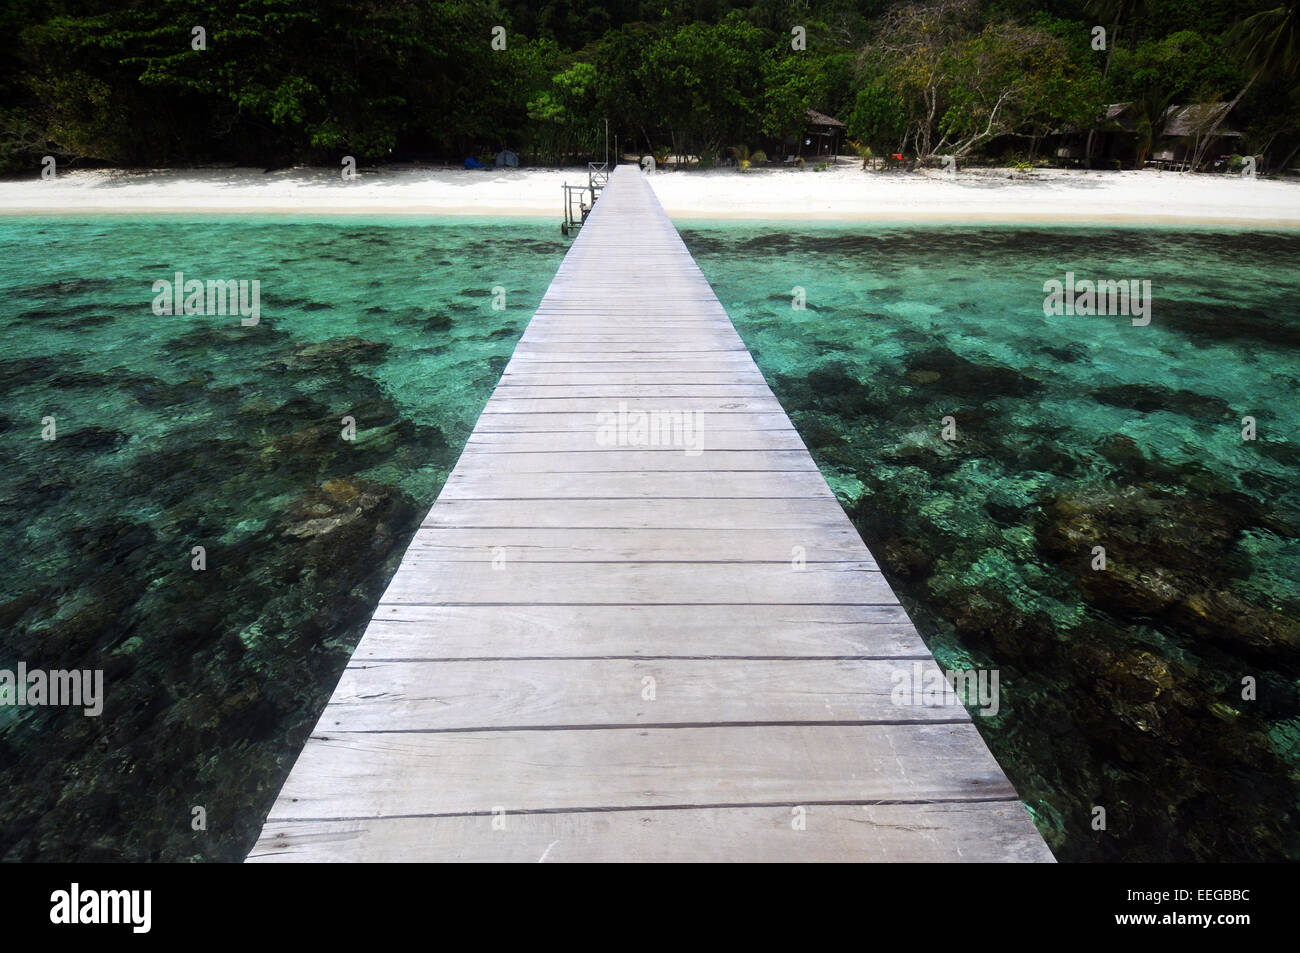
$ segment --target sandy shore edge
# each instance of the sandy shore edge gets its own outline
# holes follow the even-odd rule
[[[656,172],[649,181],[671,217],[684,221],[770,220],[787,222],[908,224],[1159,225],[1300,229],[1300,182],[1154,172],[1096,172],[1044,169],[1026,175],[1003,170],[969,170],[951,178],[940,173],[865,173],[853,162],[827,170],[766,169],[744,174],[728,169]],[[347,183],[329,169],[293,169],[267,173],[251,169],[162,170],[152,172],[84,171],[65,173],[49,183],[35,179],[0,181],[0,216],[219,215],[529,218],[553,219],[558,226],[562,213],[562,184],[586,183],[583,169],[461,170],[399,167],[366,173]]]

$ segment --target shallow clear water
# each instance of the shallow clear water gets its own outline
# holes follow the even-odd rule
[[[947,669],[992,668],[1001,672],[1002,707],[997,717],[975,719],[1060,860],[1300,858],[1300,276],[1300,235],[1155,229],[859,228],[731,224],[683,228],[684,237],[781,401],[939,660]],[[1091,279],[1149,279],[1154,298],[1148,327],[1119,316],[1044,316],[1043,284],[1068,272]],[[1094,545],[1106,547],[1107,570],[1092,569]],[[1242,440],[1244,416],[1256,418],[1257,440]],[[795,286],[805,289],[807,310],[791,307]],[[1094,807],[1105,807],[1106,830],[1093,830]],[[952,417],[957,439],[943,440],[944,417]],[[1255,679],[1256,699],[1243,699],[1244,678]]]
[[[106,708],[98,719],[67,709],[0,706],[0,856],[11,859],[241,859],[416,527],[438,491],[566,249],[551,221],[184,220],[107,218],[0,221],[0,669],[104,669]],[[259,280],[261,321],[249,328],[232,316],[154,316],[152,284],[180,270],[187,278]],[[206,809],[207,831],[190,829],[195,806]],[[492,310],[492,287],[506,288],[506,310]],[[207,569],[192,569],[194,546],[205,547]],[[41,439],[46,417],[54,417],[55,440]],[[344,440],[344,417],[355,418],[355,440]]]
[[[1002,711],[976,721],[1060,859],[1297,858],[1300,769],[1300,305],[1295,268],[1300,236],[1155,229],[842,228],[781,225],[689,226],[683,236],[942,665],[1000,670]],[[105,668],[106,714],[0,706],[0,856],[10,859],[242,858],[426,507],[432,502],[566,247],[550,221],[184,220],[0,220],[0,667]],[[1153,322],[1143,329],[1120,317],[1044,317],[1042,283],[1072,270],[1082,277],[1152,280]],[[261,280],[262,324],[248,329],[231,316],[154,316],[151,285],[179,270],[194,278]],[[1090,569],[1092,545],[1107,546],[1108,570]],[[1258,440],[1241,441],[1241,416],[1257,419]],[[491,288],[507,288],[507,310],[491,310]],[[191,830],[193,807],[206,808],[207,831]],[[207,570],[190,568],[195,545],[206,547]],[[807,310],[790,308],[794,285],[806,289]],[[1106,807],[1107,830],[1092,830],[1093,807]],[[42,441],[42,418],[53,416],[58,439]],[[343,417],[356,418],[356,440],[342,440]],[[1242,699],[1242,678],[1257,680],[1256,700]],[[952,416],[958,439],[941,439],[943,417]]]

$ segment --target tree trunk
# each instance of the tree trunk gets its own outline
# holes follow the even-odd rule
[[[1107,56],[1103,71],[1102,81],[1103,87],[1108,76],[1117,39],[1119,22],[1117,21],[1112,27],[1108,43]],[[1091,169],[1093,142],[1096,128],[1090,128],[1085,147],[1085,168]]]
[[[1191,167],[1193,171],[1198,168],[1203,160],[1203,154],[1215,137],[1218,128],[1262,73],[1262,66],[1251,77],[1228,105],[1205,135],[1203,140],[1199,142],[1194,153]]]

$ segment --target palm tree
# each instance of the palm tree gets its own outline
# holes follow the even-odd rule
[[[748,171],[753,163],[767,163],[766,153],[760,150],[751,151],[747,145],[742,144],[732,147],[728,150],[737,161],[739,170],[743,172]]]
[[[1163,134],[1170,115],[1169,110],[1171,96],[1155,87],[1148,87],[1142,91],[1132,105],[1136,128],[1137,142],[1136,167],[1141,170],[1147,157]]]
[[[1255,14],[1237,23],[1230,33],[1228,39],[1230,46],[1239,57],[1250,74],[1249,79],[1219,116],[1197,148],[1192,164],[1193,168],[1199,167],[1204,153],[1221,123],[1256,81],[1264,75],[1292,78],[1300,74],[1300,7],[1294,4],[1289,7],[1282,6]]]

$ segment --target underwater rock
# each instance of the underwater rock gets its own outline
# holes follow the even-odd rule
[[[803,377],[777,374],[775,390],[788,413],[812,410],[850,420],[873,413],[877,409],[884,410],[884,405],[868,386],[862,383],[849,368],[840,363],[831,363],[816,368]]]
[[[1107,461],[1122,467],[1130,467],[1136,470],[1141,470],[1145,468],[1148,461],[1134,439],[1124,434],[1114,434],[1105,438],[1098,446],[1098,450]]]
[[[1261,439],[1256,442],[1255,446],[1258,452],[1272,460],[1291,468],[1300,469],[1300,447],[1287,442]]]
[[[1200,498],[1191,503],[1186,496],[1129,486],[1122,488],[1078,487],[1057,495],[1044,510],[1035,535],[1042,550],[1056,558],[1089,603],[1124,617],[1162,617],[1190,633],[1234,650],[1291,651],[1300,646],[1300,623],[1270,607],[1259,606],[1229,591],[1230,581],[1243,570],[1233,549],[1241,532],[1253,519],[1232,499]],[[1092,547],[1100,545],[1106,548],[1106,569],[1092,569]]]
[[[1289,656],[1300,648],[1300,621],[1276,611],[1257,606],[1228,591],[1215,590],[1195,593],[1179,600],[1171,615],[1174,621],[1196,635],[1230,648],[1241,648],[1285,653]]]
[[[893,575],[910,582],[920,580],[929,576],[934,564],[934,558],[921,541],[908,537],[892,537],[873,549],[878,553],[882,568]]]
[[[870,388],[843,364],[830,364],[815,369],[805,376],[804,381],[812,396],[811,405],[824,412],[850,419],[867,415],[879,404],[879,400]]]
[[[1027,521],[1024,515],[1033,502],[1025,499],[1022,494],[1015,492],[1013,488],[1001,485],[994,485],[988,492],[984,501],[984,510],[1001,526],[1018,526]]]
[[[396,489],[359,478],[340,478],[326,481],[290,504],[280,518],[281,530],[287,536],[333,546],[332,536],[354,536],[359,528],[366,535],[381,536],[386,525],[392,523],[395,513],[408,513],[414,510],[413,502]]]
[[[1043,612],[1026,613],[1018,608],[1001,592],[986,588],[959,590],[951,595],[935,592],[936,596],[947,600],[943,610],[960,635],[975,645],[994,650],[995,657],[1010,660],[1023,660],[1037,658],[1055,649],[1054,626],[1050,618]]]
[[[1216,397],[1199,394],[1188,390],[1174,390],[1148,385],[1130,384],[1101,388],[1092,392],[1092,397],[1104,404],[1132,409],[1143,412],[1164,411],[1198,419],[1215,421],[1234,418],[1233,410],[1226,402]]]
[[[295,455],[310,454],[319,454],[333,441],[340,440],[341,427],[331,422],[318,424],[277,436],[273,438],[264,453]]]
[[[1283,291],[1272,308],[1247,308],[1238,303],[1222,304],[1208,302],[1167,299],[1161,301],[1158,321],[1162,326],[1183,334],[1197,347],[1222,346],[1225,341],[1242,341],[1252,350],[1262,345],[1272,345],[1287,351],[1300,350],[1300,326],[1287,318],[1294,313],[1292,300]]]
[[[178,362],[193,361],[197,367],[204,368],[210,367],[213,354],[262,349],[270,343],[289,338],[287,332],[277,330],[265,320],[254,328],[239,325],[237,320],[221,317],[214,320],[221,321],[234,320],[234,323],[197,323],[192,329],[166,341],[160,347],[162,354]],[[175,320],[208,320],[189,316]]]
[[[1039,349],[1044,353],[1063,363],[1075,363],[1087,357],[1086,349],[1078,346],[1057,347],[1049,346],[1044,346]]]
[[[798,427],[798,432],[808,448],[827,448],[840,446],[846,442],[842,431],[832,423],[827,423],[820,415],[810,414],[801,414],[797,417]]]
[[[385,342],[370,341],[353,336],[317,342],[296,344],[275,357],[272,363],[281,363],[290,369],[315,370],[331,369],[337,366],[350,366],[381,361],[392,345]]]
[[[116,430],[93,426],[80,429],[71,433],[58,435],[53,444],[59,447],[95,452],[114,450],[129,440],[128,435]]]
[[[128,388],[137,401],[144,407],[174,407],[178,405],[202,399],[207,386],[206,380],[201,377],[192,377],[178,383],[171,383],[154,378],[142,378],[129,382]]]
[[[976,363],[945,349],[936,348],[910,355],[907,359],[908,377],[916,383],[921,383],[923,374],[927,380],[930,374],[938,374],[931,389],[949,396],[975,400],[982,402],[1001,396],[1026,396],[1039,392],[1043,386],[1040,382],[1011,368],[995,364]]]
[[[1228,551],[1242,530],[1251,523],[1251,515],[1212,499],[1189,500],[1185,495],[1134,486],[1115,487],[1086,485],[1071,487],[1053,497],[1043,509],[1036,536],[1042,549],[1059,559],[1070,572],[1103,575],[1106,571],[1091,570],[1092,547],[1105,545],[1108,563],[1129,561],[1135,573],[1156,566],[1172,574],[1196,577],[1206,574],[1212,565],[1222,570]]]
[[[7,389],[21,385],[34,383],[47,377],[55,370],[63,365],[61,361],[42,356],[6,359],[0,360],[0,381]]]

